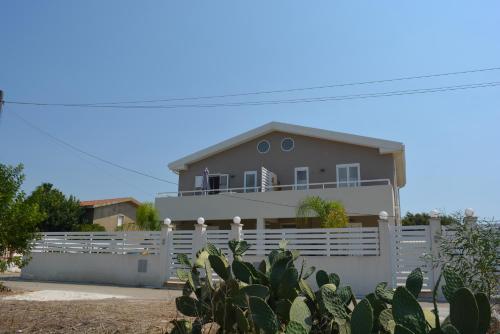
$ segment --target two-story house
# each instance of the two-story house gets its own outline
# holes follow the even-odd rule
[[[209,228],[229,229],[233,216],[240,216],[246,228],[274,228],[295,227],[297,206],[306,196],[319,196],[323,199],[341,201],[345,207],[353,226],[375,226],[379,212],[384,211],[399,220],[399,189],[405,185],[405,149],[403,143],[276,122],[271,122],[170,163],[169,168],[179,176],[178,193],[160,193],[156,199],[156,206],[162,218],[170,218],[178,229],[192,229],[198,217],[204,217]],[[319,222],[313,218],[308,226],[317,227]]]

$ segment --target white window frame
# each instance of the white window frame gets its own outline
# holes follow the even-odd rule
[[[343,187],[355,187],[360,186],[361,182],[360,171],[360,163],[351,163],[347,164],[340,164],[336,165],[336,173],[337,187],[341,187],[341,182],[339,176],[340,176],[339,169],[342,168],[346,168],[347,170],[347,181],[343,182],[342,180],[342,185],[346,185]],[[350,181],[349,168],[352,167],[357,167],[358,174],[357,177],[357,182],[355,182],[355,185],[351,185],[352,182]]]
[[[245,171],[244,174],[244,192],[257,192],[257,171]],[[254,186],[252,187],[247,187],[247,175],[254,175]]]
[[[309,189],[309,167],[296,167],[294,170],[294,189],[296,190],[300,190]],[[300,171],[306,171],[307,178],[306,180],[306,184],[300,184],[300,186],[297,182],[297,172]]]
[[[290,152],[294,150],[295,146],[295,142],[293,138],[289,137],[286,137],[281,140],[280,147],[283,152]],[[292,147],[290,149],[286,150],[283,147],[283,142],[286,140],[291,140],[292,142]]]
[[[269,140],[265,139],[264,139],[262,140],[261,140],[257,143],[256,148],[258,152],[258,153],[263,154],[265,154],[269,152],[271,148],[271,144]],[[261,152],[258,147],[259,147],[260,143],[263,143],[261,142],[266,142],[268,144],[268,148],[265,152]]]

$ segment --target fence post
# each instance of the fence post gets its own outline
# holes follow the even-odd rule
[[[230,235],[229,240],[235,240],[239,241],[243,240],[242,235],[243,224],[241,224],[241,219],[239,216],[235,216],[233,219],[233,223],[231,225],[231,231]]]
[[[438,210],[432,210],[430,213],[429,223],[430,243],[431,254],[434,259],[437,259],[439,255],[439,245],[442,232],[441,222],[440,215]],[[441,268],[435,266],[431,263],[432,282],[429,282],[429,286],[433,287],[436,283]]]
[[[195,230],[193,236],[193,241],[192,258],[193,262],[196,258],[196,253],[206,245],[207,239],[206,231],[207,225],[204,224],[205,220],[202,216],[197,219],[197,224],[195,224]]]
[[[265,222],[264,218],[263,218],[258,217],[256,221],[256,244],[257,248],[256,251],[256,255],[265,255],[265,226]]]
[[[394,217],[389,217],[386,211],[381,211],[379,214],[378,224],[379,230],[379,250],[381,259],[384,261],[384,266],[380,269],[386,271],[386,280],[388,283],[388,285],[395,288],[397,283],[395,279],[395,270],[396,266],[394,253],[395,249],[394,248],[394,221],[395,221]]]
[[[170,219],[166,218],[163,225],[162,224],[160,239],[160,278],[159,287],[161,287],[169,280],[171,276],[172,266],[172,256],[171,252],[172,236],[172,228]]]

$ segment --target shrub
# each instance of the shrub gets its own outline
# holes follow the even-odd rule
[[[298,252],[286,249],[286,243],[281,243],[279,249],[273,251],[256,267],[251,263],[244,261],[243,256],[250,246],[244,241],[232,241],[228,243],[234,259],[231,264],[221,250],[209,244],[199,252],[193,263],[184,255],[178,255],[178,261],[184,267],[177,271],[178,278],[185,282],[181,296],[176,298],[177,311],[195,320],[175,320],[171,322],[174,327],[170,333],[200,333],[217,329],[217,333],[337,333],[368,334],[373,333],[410,334],[487,333],[491,311],[486,294],[473,294],[457,274],[452,271],[445,271],[444,276],[446,283],[443,290],[450,305],[450,317],[440,324],[436,302],[436,288],[433,293],[434,310],[422,310],[417,300],[423,284],[423,275],[420,269],[415,270],[407,277],[406,286],[388,290],[386,282],[378,284],[375,290],[358,303],[350,287],[341,283],[338,275],[306,266],[304,262],[297,269]],[[314,274],[319,290],[313,291],[306,280]],[[219,276],[220,282],[213,281],[213,271]]]

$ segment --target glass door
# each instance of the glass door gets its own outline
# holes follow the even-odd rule
[[[244,176],[244,192],[256,192],[257,190],[257,171],[245,171]]]
[[[336,166],[337,176],[337,183],[338,187],[356,187],[360,185],[360,166],[358,162],[353,164],[345,164]]]
[[[299,167],[295,168],[295,187],[294,185],[295,190],[301,190],[308,189],[309,187],[309,178],[308,167]]]

